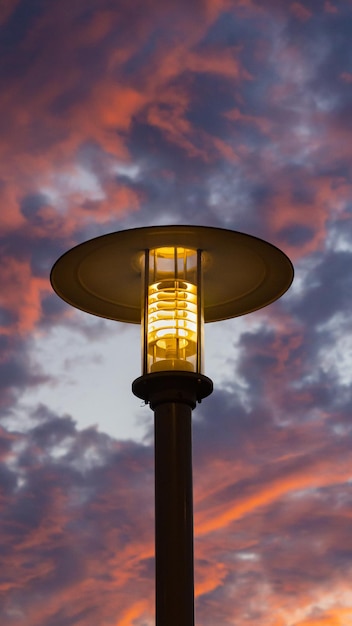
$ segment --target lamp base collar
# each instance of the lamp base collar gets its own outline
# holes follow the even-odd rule
[[[141,376],[132,383],[132,392],[138,397],[144,400],[153,409],[160,404],[173,402],[188,404],[193,410],[197,403],[212,393],[213,389],[213,383],[210,378],[198,373],[183,371],[163,371],[161,372],[155,372]]]

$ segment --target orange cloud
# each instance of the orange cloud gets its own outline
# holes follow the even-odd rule
[[[339,12],[337,7],[331,2],[328,0],[326,0],[324,4],[324,8],[325,12],[333,14],[335,14]]]
[[[349,84],[352,83],[352,73],[348,72],[344,72],[340,74],[340,77],[344,82]]]
[[[285,475],[284,477],[273,479],[270,484],[259,488],[253,495],[240,497],[238,502],[234,504],[219,505],[211,510],[196,515],[196,524],[195,529],[197,536],[207,533],[217,531],[242,518],[255,510],[256,508],[266,506],[291,493],[306,489],[337,484],[349,480],[349,472],[348,463],[340,464],[332,476],[330,464],[318,459],[310,468],[306,466],[300,470],[295,471],[292,475]]]
[[[258,128],[263,134],[269,134],[273,127],[273,123],[270,119],[263,117],[256,116],[243,113],[237,108],[236,108],[224,113],[225,117],[231,121],[241,124],[246,124],[251,125]]]
[[[277,242],[285,247],[285,251],[293,259],[310,253],[315,250],[321,249],[326,238],[327,224],[332,216],[337,220],[342,213],[342,209],[348,201],[352,186],[345,180],[338,181],[332,176],[316,177],[302,168],[300,172],[302,188],[305,190],[306,198],[295,202],[295,186],[289,180],[286,173],[282,173],[277,182],[275,195],[270,198],[267,217],[272,229],[278,236]],[[301,242],[299,246],[290,244],[289,240],[281,239],[280,232],[284,232],[289,227],[295,228],[299,226],[305,227],[311,231],[312,236]],[[346,145],[346,150],[351,151]],[[334,149],[332,145],[332,153]]]
[[[25,76],[19,81],[13,76],[0,96],[0,110],[7,121],[0,146],[2,165],[2,178],[7,184],[2,190],[1,205],[7,208],[1,214],[2,228],[7,231],[27,226],[19,207],[20,197],[39,188],[53,187],[52,179],[66,176],[71,170],[73,175],[76,156],[83,143],[93,142],[106,152],[112,163],[114,159],[128,164],[130,157],[127,138],[133,119],[144,114],[148,122],[158,128],[170,142],[183,148],[189,156],[207,159],[214,153],[236,160],[233,148],[221,139],[201,132],[197,134],[187,118],[191,97],[183,87],[175,88],[170,83],[186,71],[216,74],[239,81],[249,78],[238,59],[238,49],[196,51],[196,45],[203,36],[211,22],[223,8],[221,3],[212,14],[202,13],[203,19],[189,22],[183,18],[175,26],[175,32],[183,35],[156,45],[156,50],[144,72],[131,79],[122,70],[149,38],[153,22],[148,12],[133,22],[133,36],[125,37],[114,46],[104,49],[104,39],[123,23],[124,13],[102,9],[91,19],[84,20],[78,29],[72,28],[81,11],[72,5],[67,13],[60,4],[39,17],[21,43],[19,52],[25,54],[41,41],[46,51],[45,55],[35,55]],[[69,234],[88,221],[105,222],[111,217],[138,209],[140,199],[134,191],[120,185],[117,189],[113,172],[101,181],[103,199],[90,199],[88,190],[67,192],[65,199],[69,209],[61,217],[50,208],[40,211],[48,233],[52,229]],[[99,43],[103,48],[104,70],[91,80],[86,67],[79,62],[79,52],[82,47],[88,51]],[[54,186],[54,190],[60,197],[61,189]],[[7,3],[8,13],[15,5]],[[81,88],[83,94],[75,95]]]
[[[352,609],[348,608],[340,608],[336,607],[331,610],[325,611],[319,611],[320,615],[319,617],[314,617],[305,619],[302,621],[296,622],[295,626],[346,626],[352,622]]]
[[[293,2],[290,6],[290,10],[293,15],[298,19],[303,22],[305,22],[311,18],[313,14],[304,5],[299,2]]]
[[[8,258],[2,272],[1,280],[2,300],[2,306],[11,310],[18,315],[18,322],[15,323],[16,332],[21,334],[26,333],[34,328],[41,316],[41,298],[44,293],[49,291],[49,288],[47,279],[33,276],[28,262],[17,260],[14,258]],[[14,330],[7,327],[1,329],[6,334]]]
[[[20,0],[2,0],[0,7],[0,24],[2,24],[6,22],[11,15],[15,10],[17,5],[19,4]]]

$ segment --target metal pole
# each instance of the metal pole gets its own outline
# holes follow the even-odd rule
[[[154,413],[155,441],[155,531],[156,595],[156,626],[194,626],[194,577],[192,467],[192,411],[201,400],[211,394],[213,387],[212,381],[201,373],[178,371],[162,371],[148,374],[140,377],[132,383],[133,394],[149,403]]]
[[[156,626],[194,626],[194,567],[193,542],[192,458],[191,407],[186,403],[169,402],[156,405],[154,412],[155,440],[155,530],[156,602]]]

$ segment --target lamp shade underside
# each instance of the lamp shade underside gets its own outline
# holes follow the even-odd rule
[[[139,324],[141,320],[142,286],[141,281],[141,260],[145,251],[166,246],[177,246],[202,251],[204,291],[204,322],[223,320],[253,312],[273,302],[286,292],[293,280],[293,266],[288,257],[278,248],[263,240],[237,231],[201,226],[184,226],[174,225],[146,227],[115,232],[92,239],[73,248],[60,257],[53,267],[51,273],[51,283],[56,293],[69,304],[86,312],[108,319]]]

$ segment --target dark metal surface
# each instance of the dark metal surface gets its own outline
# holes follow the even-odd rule
[[[162,403],[155,408],[154,422],[155,426],[155,556],[156,578],[156,626],[194,626],[194,583],[193,526],[192,477],[191,406],[181,403]]]
[[[193,535],[192,456],[192,410],[198,401],[212,393],[213,382],[205,376],[189,372],[159,372],[143,376],[135,380],[132,386],[133,393],[149,403],[154,412],[155,456],[155,555],[156,577],[156,626],[194,626],[194,568]]]
[[[115,232],[90,240],[71,249],[58,259],[51,271],[51,283],[57,294],[72,306],[99,316],[124,322],[141,323],[142,288],[140,260],[145,250],[159,247],[178,246],[202,251],[202,263],[204,267],[204,322],[210,322],[243,315],[261,308],[276,300],[288,289],[293,279],[293,265],[283,252],[271,244],[253,236],[230,230],[200,226],[173,226],[147,227]]]
[[[144,375],[136,379],[132,384],[132,392],[138,397],[142,399],[154,409],[161,403],[170,402],[180,402],[188,404],[192,409],[195,408],[197,402],[201,402],[201,400],[211,394],[213,389],[213,382],[207,377],[199,373],[174,370],[176,371],[162,371]]]

